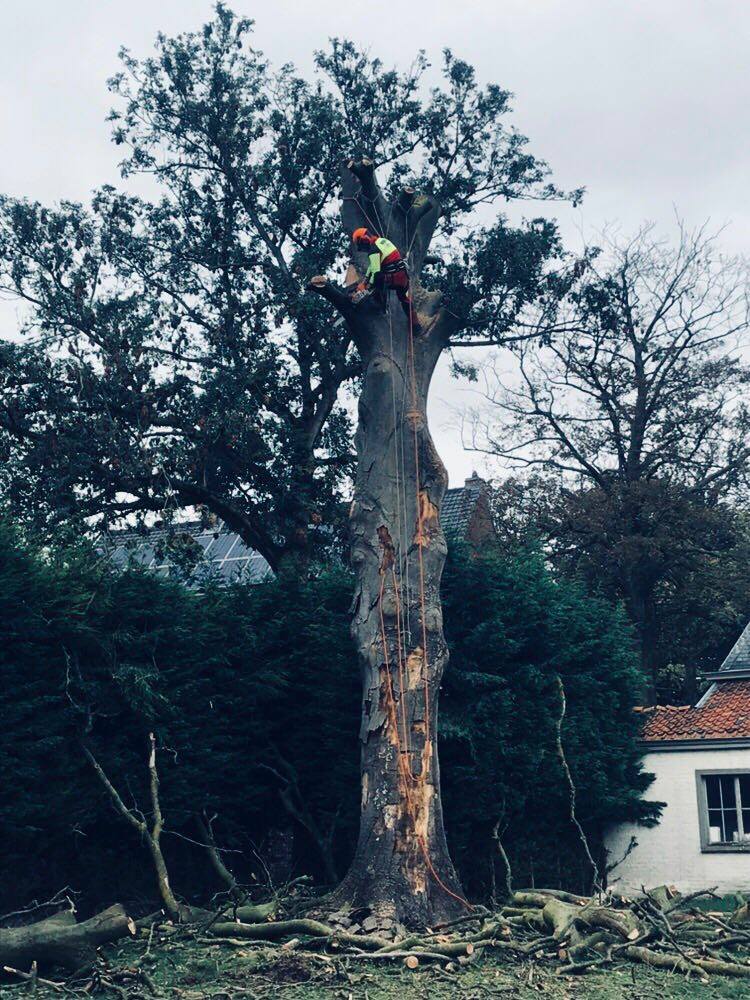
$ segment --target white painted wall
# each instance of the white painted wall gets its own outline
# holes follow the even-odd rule
[[[667,803],[658,826],[647,828],[625,823],[611,829],[605,838],[610,863],[622,857],[632,836],[636,837],[639,845],[611,875],[613,889],[630,894],[661,884],[674,884],[682,893],[717,886],[720,893],[750,890],[750,853],[701,853],[696,771],[750,769],[750,749],[714,749],[647,753],[643,760],[644,770],[655,774],[655,780],[645,794],[648,799]]]

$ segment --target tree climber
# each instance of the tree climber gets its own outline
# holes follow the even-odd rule
[[[370,286],[374,288],[383,304],[387,303],[388,290],[394,289],[414,335],[420,334],[422,330],[412,303],[409,291],[410,283],[406,262],[397,247],[385,237],[371,235],[366,228],[362,227],[353,231],[353,241],[356,249],[368,253],[369,259],[368,268],[363,282],[358,285],[357,292],[361,293],[367,291]]]

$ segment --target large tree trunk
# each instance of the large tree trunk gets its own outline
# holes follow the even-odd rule
[[[404,250],[417,244],[409,259],[415,303],[421,309],[426,332],[415,336],[393,293],[385,314],[372,299],[353,310],[320,278],[312,286],[335,302],[346,316],[363,359],[364,373],[356,441],[358,461],[355,494],[350,517],[352,563],[356,578],[352,627],[363,678],[361,741],[362,784],[360,833],[355,857],[346,878],[333,895],[332,904],[369,908],[381,923],[396,919],[410,926],[427,925],[465,912],[466,903],[448,852],[443,823],[437,746],[438,694],[448,654],[443,633],[440,584],[447,547],[440,523],[440,508],[447,484],[447,473],[434,447],[426,422],[426,404],[432,374],[445,342],[435,294],[423,292],[415,279],[430,236],[413,229],[409,239],[408,222],[439,211],[431,202],[414,213],[414,194],[405,193],[406,212],[385,207],[371,176],[358,164],[363,193],[372,195],[365,216],[391,219],[389,236]]]
[[[337,895],[356,905],[366,905],[410,923],[428,923],[451,915],[464,905],[449,855],[443,827],[437,747],[438,691],[448,656],[442,625],[440,580],[447,549],[438,514],[447,484],[446,472],[430,437],[425,414],[428,386],[439,353],[430,342],[411,337],[399,307],[373,323],[360,401],[357,438],[358,472],[350,519],[352,563],[357,576],[352,627],[363,675],[362,742],[362,811],[359,841],[354,862]]]

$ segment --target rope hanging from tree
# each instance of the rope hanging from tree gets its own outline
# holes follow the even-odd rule
[[[416,787],[426,785],[430,767],[433,742],[429,697],[429,660],[427,634],[424,559],[426,500],[420,488],[420,462],[418,423],[420,415],[417,404],[413,309],[409,310],[406,366],[411,406],[407,411],[405,393],[400,422],[397,418],[395,379],[396,366],[394,351],[392,314],[386,289],[386,309],[388,317],[393,409],[393,441],[396,475],[396,545],[385,528],[381,542],[384,553],[381,563],[378,601],[380,629],[384,663],[384,689],[387,717],[394,736],[398,760],[399,788],[418,848],[428,872],[440,888],[467,908],[473,909],[468,901],[445,885],[433,865],[424,835],[418,832],[419,806],[414,794]],[[417,547],[419,576],[419,602],[421,622],[421,662],[424,704],[424,739],[419,770],[415,771],[412,761],[405,701],[405,689],[410,654],[411,634],[409,619],[412,598],[409,577],[409,545],[407,539],[407,513],[408,507],[405,453],[403,447],[403,435],[398,432],[405,416],[409,420],[413,431],[416,528],[414,538]],[[393,591],[395,627],[395,663],[390,654],[383,604],[387,580]],[[354,201],[374,231],[378,231],[357,197]],[[396,699],[391,666],[397,669],[399,691]],[[406,580],[406,592],[404,601],[404,576]],[[418,645],[410,655],[420,650]]]

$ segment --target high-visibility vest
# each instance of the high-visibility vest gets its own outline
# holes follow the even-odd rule
[[[383,261],[394,253],[400,256],[398,249],[391,241],[383,237],[378,237],[375,241],[375,250],[369,254],[369,259],[368,268],[365,276],[365,280],[373,283],[377,274],[380,272]]]
[[[382,259],[384,259],[394,252],[398,253],[397,247],[389,240],[383,237],[378,237],[375,241],[375,245],[379,251]]]

